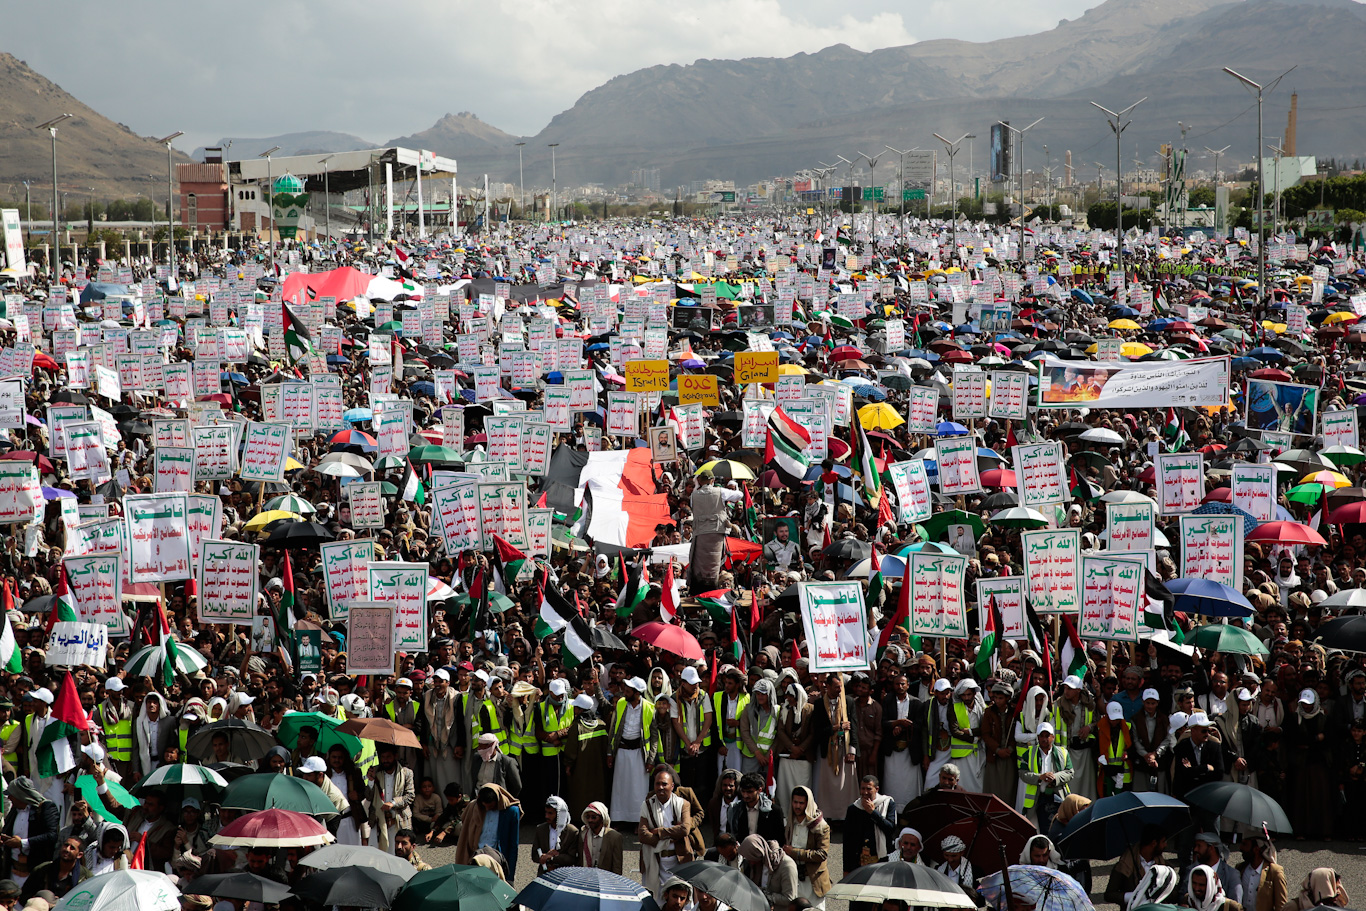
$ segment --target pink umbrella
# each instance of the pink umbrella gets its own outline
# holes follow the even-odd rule
[[[629,635],[669,652],[690,660],[702,660],[704,656],[703,650],[695,637],[680,626],[665,623],[661,621],[649,621],[631,630]]]
[[[244,815],[223,828],[211,840],[212,844],[227,846],[283,848],[290,847],[318,846],[331,843],[335,840],[323,824],[312,817],[302,813],[278,809],[269,809]],[[702,656],[698,646],[698,657]]]
[[[1286,544],[1327,545],[1326,541],[1317,531],[1306,525],[1290,521],[1276,521],[1261,524],[1247,537],[1247,541],[1265,541]]]
[[[1004,344],[998,342],[993,344],[993,348],[999,353],[1007,355],[1012,354],[1012,350]]]

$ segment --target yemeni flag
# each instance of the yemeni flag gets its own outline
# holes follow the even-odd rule
[[[65,621],[78,622],[79,618],[74,607],[74,600],[70,592],[66,567],[64,563],[60,566],[59,582],[55,600],[47,621],[46,630],[50,636],[55,623]]]
[[[284,588],[275,619],[277,643],[283,644],[288,650],[292,644],[292,631],[295,626],[295,616],[294,607],[296,599],[293,573],[288,549],[285,549],[281,576]]]
[[[880,661],[889,643],[893,632],[899,628],[903,629],[910,635],[911,562],[908,554],[905,564],[900,592],[898,598],[897,608],[891,620],[885,625],[880,633],[876,657]]]
[[[881,479],[876,467],[875,458],[860,418],[853,442],[856,450],[856,464],[863,478],[865,499],[875,508],[880,508],[882,493]]]
[[[90,720],[84,711],[71,673],[67,670],[58,688],[51,710],[50,720],[42,733],[36,753],[38,777],[51,778],[59,774],[59,767],[69,769],[74,767],[79,746],[73,746],[73,740],[78,738],[81,732],[90,729]]]
[[[1053,663],[1048,638],[1041,620],[1033,606],[1026,597],[1025,604],[1025,623],[1029,646],[1038,653],[1043,663],[1048,682],[1047,688],[1049,692],[1053,692]]]
[[[283,334],[287,356],[292,364],[303,359],[314,350],[311,335],[306,325],[292,309],[286,301],[282,301],[282,312]]]
[[[974,668],[979,678],[985,679],[992,673],[998,644],[998,633],[1001,628],[997,618],[998,606],[993,595],[987,603],[979,608],[979,619],[981,624],[980,639],[975,661]]]
[[[4,602],[4,612],[3,629],[0,633],[0,665],[11,674],[19,674],[23,671],[22,655],[20,650],[10,622],[9,615],[14,608],[14,602],[9,580],[7,578],[4,582],[3,598]]]
[[[495,562],[499,571],[494,575],[493,581],[495,588],[505,594],[514,589],[518,576],[528,558],[524,553],[496,533],[494,537],[495,549]]]
[[[593,652],[590,627],[573,605],[567,600],[555,584],[551,584],[548,578],[543,577],[538,623],[538,629],[542,623],[554,633],[562,632],[566,653],[564,659],[566,666],[576,666],[589,659]]]
[[[643,602],[648,592],[648,586],[643,584],[641,579],[642,569],[639,561],[632,564],[626,564],[624,557],[620,557],[625,581],[616,601],[615,606],[616,615],[620,618],[629,617],[634,610]]]
[[[779,472],[795,480],[804,479],[811,462],[803,451],[811,442],[810,432],[794,420],[779,406],[769,415],[765,461],[774,463]]]
[[[673,560],[671,558],[666,569],[660,604],[660,611],[661,619],[667,623],[675,623],[678,614],[679,600],[678,584],[675,580]]]
[[[866,602],[867,609],[870,614],[879,607],[885,587],[885,581],[881,569],[881,562],[874,542],[870,546],[870,576]]]
[[[1074,675],[1080,678],[1084,676],[1087,666],[1087,662],[1084,645],[1078,634],[1074,621],[1068,615],[1062,615],[1061,619],[1062,629],[1062,640],[1060,644],[1060,662],[1065,675]]]
[[[420,477],[414,468],[410,460],[405,460],[405,470],[402,482],[402,496],[405,501],[412,502],[419,506],[425,505],[426,500],[425,489]]]

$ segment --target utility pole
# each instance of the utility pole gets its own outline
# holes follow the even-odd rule
[[[1107,115],[1107,122],[1114,133],[1116,140],[1116,215],[1117,265],[1122,277],[1124,272],[1123,259],[1122,188],[1122,133],[1133,121],[1124,121],[1125,117],[1140,104],[1147,100],[1147,96],[1118,112],[1112,111],[1095,102],[1089,102]]]
[[[957,239],[957,203],[958,195],[956,191],[954,172],[955,161],[956,155],[960,149],[963,142],[968,138],[968,134],[964,134],[957,139],[952,141],[937,133],[932,133],[934,137],[944,144],[948,156],[950,160],[950,194],[952,198],[952,236],[953,250],[950,261],[957,255],[958,248]]]
[[[1016,137],[1015,144],[1017,164],[1017,169],[1019,176],[1019,199],[1020,213],[1019,236],[1019,259],[1022,270],[1024,266],[1025,247],[1024,238],[1025,227],[1024,172],[1023,139],[1024,134],[1042,122],[1042,117],[1025,127],[1018,129],[1003,121],[997,121],[1000,125],[1011,131]]]
[[[556,149],[560,143],[551,143],[547,145],[551,149],[552,157],[552,213],[556,220],[558,220],[557,172],[556,171]]]
[[[1219,162],[1220,156],[1228,150],[1232,146],[1226,146],[1217,150],[1208,147],[1204,147],[1204,151],[1211,154],[1214,158],[1214,182],[1217,186],[1220,181]]]
[[[324,187],[325,209],[325,229],[329,243],[332,238],[330,224],[330,203],[329,170],[328,163],[335,153],[331,153],[320,160],[324,167]]]
[[[525,219],[525,192],[523,162],[523,151],[526,141],[521,141],[514,144],[518,148],[519,160],[519,208],[521,217]]]
[[[173,183],[172,160],[172,149],[171,142],[184,134],[181,130],[155,141],[159,144],[164,144],[167,151],[168,220],[168,265],[169,269],[168,292],[172,282],[176,281],[175,239],[174,235],[175,221],[175,203]]]
[[[60,204],[57,177],[57,126],[74,115],[66,113],[38,125],[36,129],[46,129],[50,132],[52,153],[53,204],[52,215],[52,250],[49,264],[52,281],[56,283],[60,277],[60,236],[59,227],[61,216],[59,205]]]
[[[267,189],[268,193],[268,233],[271,273],[271,277],[275,278],[275,251],[273,207],[273,184],[272,161],[271,156],[281,148],[276,146],[258,154],[258,158],[266,158],[268,169]]]

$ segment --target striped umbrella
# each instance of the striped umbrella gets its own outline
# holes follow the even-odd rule
[[[279,848],[313,846],[328,844],[336,840],[322,823],[310,816],[300,813],[273,808],[243,815],[220,830],[210,841],[213,845],[224,846]]]
[[[633,880],[601,869],[581,867],[565,867],[547,871],[536,878],[517,895],[513,902],[535,911],[655,911],[657,905],[649,891]]]
[[[129,677],[147,677],[158,679],[165,660],[166,650],[161,644],[145,647],[137,652],[126,662],[125,668]],[[176,672],[189,676],[208,667],[208,662],[199,651],[186,647],[177,647],[174,651],[176,656],[173,667]]]
[[[182,800],[186,797],[201,797],[204,793],[218,795],[228,786],[228,782],[218,773],[208,768],[190,763],[173,763],[161,766],[135,784],[131,789],[131,793],[138,794],[151,790],[171,791],[179,788],[183,793]]]
[[[316,507],[308,501],[294,494],[289,494],[272,498],[263,505],[263,510],[280,510],[295,513],[301,516],[310,515],[316,513]]]

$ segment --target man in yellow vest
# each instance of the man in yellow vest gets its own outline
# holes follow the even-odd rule
[[[533,715],[529,729],[536,748],[523,758],[524,803],[528,806],[543,806],[549,796],[563,794],[565,785],[563,751],[573,734],[571,729],[576,713],[568,698],[569,686],[565,678],[553,678],[547,684],[547,697],[529,708]]]
[[[723,689],[713,694],[713,705],[718,747],[718,774],[727,769],[741,770],[744,757],[740,732],[740,720],[748,705],[750,696],[743,688],[744,677],[737,668],[727,664],[719,670]]]
[[[3,773],[5,780],[10,780],[19,774],[19,751],[22,741],[22,727],[20,722],[13,717],[13,704],[6,700],[0,700],[0,752],[3,756]]]
[[[125,686],[123,680],[117,677],[109,677],[105,683],[106,699],[98,706],[97,719],[102,729],[108,762],[123,778],[131,780],[133,748],[133,720],[132,707],[123,696]]]
[[[408,677],[401,677],[394,684],[393,697],[386,702],[383,709],[386,716],[391,720],[415,732],[418,719],[421,713],[421,703],[412,697],[414,686],[413,680]],[[409,747],[400,748],[399,761],[412,770],[419,781],[423,773],[421,750]]]
[[[1106,705],[1106,716],[1099,721],[1097,736],[1098,763],[1100,767],[1098,777],[1100,796],[1111,796],[1122,791],[1132,790],[1132,767],[1133,747],[1131,730],[1124,718],[1124,709],[1120,703],[1112,701]]]
[[[626,681],[623,688],[625,695],[617,701],[612,725],[610,762],[613,770],[613,778],[610,813],[616,820],[637,818],[649,790],[644,748],[652,739],[655,707],[650,701],[642,698],[647,686],[645,681],[637,676]]]
[[[1030,747],[1021,761],[1019,776],[1025,786],[1024,811],[1026,815],[1032,810],[1036,813],[1040,832],[1047,832],[1063,798],[1070,792],[1068,786],[1073,776],[1072,762],[1067,750],[1056,743],[1054,727],[1050,722],[1043,722],[1037,727],[1037,743]]]

